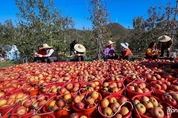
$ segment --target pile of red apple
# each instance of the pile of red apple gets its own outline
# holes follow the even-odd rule
[[[1,99],[0,100],[0,104],[1,114],[4,115],[8,112],[11,112],[12,109],[11,108],[16,106],[17,103],[17,105],[20,104],[22,102],[23,103],[24,102],[30,97],[29,94],[23,93],[24,92],[20,92],[13,94]],[[20,111],[22,110],[18,111],[18,113],[23,113]],[[25,112],[25,109],[24,110]]]
[[[158,98],[156,98],[153,96],[146,96],[138,95],[132,98],[134,105],[136,109],[135,110],[138,114],[137,113],[137,118],[140,114],[140,117],[145,117],[145,116],[149,117],[158,118],[164,118],[167,114],[166,115],[166,110],[167,108],[165,107],[169,106],[162,103],[161,102]]]
[[[16,113],[22,116],[22,115],[29,114],[34,114],[36,109],[37,112],[39,110],[40,112],[40,110],[46,103],[48,99],[48,96],[43,95],[39,95],[37,96],[33,96],[23,100],[24,101],[21,101],[19,106],[18,106],[11,111],[14,113]]]
[[[82,88],[80,90],[81,93],[87,92],[100,91],[101,87],[102,81],[90,81],[92,82],[83,83]]]
[[[61,89],[62,85],[60,84],[53,84],[46,86],[42,86],[40,89],[40,94],[43,94],[51,96],[56,95],[57,95],[58,91]]]
[[[166,103],[167,103],[171,106],[177,109],[178,109],[178,93],[174,92],[175,93],[167,93],[162,96],[164,101],[166,101]]]
[[[80,113],[85,112],[85,110],[92,108],[97,106],[99,101],[103,98],[102,97],[100,93],[96,91],[93,91],[89,93],[87,92],[82,94],[76,95],[74,96],[72,102],[73,100],[72,104],[72,108],[75,109],[73,110]]]
[[[164,80],[160,81],[162,80],[158,80],[156,81],[152,81],[151,83],[156,90],[162,93],[164,93],[169,90],[170,85],[171,87],[171,82]]]
[[[71,82],[64,84],[61,88],[60,90],[59,88],[59,92],[61,92],[58,94],[72,93],[78,93],[79,90],[81,85],[79,84],[81,83],[75,82]]]
[[[66,118],[90,118],[90,116],[80,113],[75,112],[69,115],[71,116],[68,117]]]
[[[143,95],[151,95],[152,91],[153,91],[150,85],[148,85],[144,82],[139,81],[135,81],[135,82],[128,84],[126,87],[127,96],[130,98],[131,98],[136,95],[142,94]]]
[[[102,92],[104,93],[101,93],[105,96],[116,93],[116,94],[119,93],[121,95],[123,92],[125,88],[124,84],[120,82],[103,82],[102,87]]]
[[[111,95],[109,96],[108,96],[102,99],[101,103],[99,105],[98,110],[103,117],[121,118],[124,117],[130,117],[131,115],[130,113],[132,109],[131,108],[131,107],[126,105],[129,100],[125,96],[117,95]]]
[[[162,67],[167,64],[175,64],[178,60],[172,61],[167,61],[157,59],[159,60],[139,60],[130,62],[126,60],[118,60],[98,61],[86,62],[88,61],[80,62],[60,62],[48,64],[44,63],[29,63],[21,64],[13,66],[0,70],[0,112],[8,106],[14,105],[20,100],[19,98],[23,99],[21,103],[25,103],[17,107],[22,110],[21,114],[29,113],[28,106],[30,104],[33,102],[33,107],[39,108],[41,106],[40,112],[46,113],[51,112],[62,109],[68,109],[71,113],[78,112],[83,110],[92,109],[96,110],[98,103],[100,103],[99,105],[103,114],[104,112],[106,116],[110,116],[118,114],[117,117],[123,116],[127,113],[132,111],[127,105],[120,108],[117,113],[113,106],[121,105],[119,102],[119,98],[115,97],[117,101],[115,105],[111,105],[112,103],[107,96],[110,95],[122,95],[131,100],[130,96],[134,96],[138,94],[143,95],[157,96],[161,99],[158,102],[162,100],[166,103],[177,108],[177,102],[176,95],[165,96],[161,98],[162,94],[169,92],[173,93],[178,91],[178,85],[177,81],[178,75],[176,71],[169,72],[165,70]],[[138,112],[138,113],[146,115],[150,115],[156,117],[156,113],[152,113],[150,109],[146,108],[146,113]],[[39,95],[50,96],[43,101],[37,100],[36,96],[40,96]],[[26,96],[16,97],[18,91],[22,91],[18,93],[28,94]],[[147,104],[143,103],[142,99],[139,99],[140,103],[141,103],[147,107]],[[105,103],[107,109],[101,105]],[[103,117],[98,111],[98,116]],[[126,90],[128,94],[122,94]],[[159,105],[153,110],[159,109]],[[74,116],[81,117],[75,114],[70,117]],[[36,92],[35,97],[33,92]],[[153,91],[151,87],[154,87]],[[36,101],[34,104],[34,99]],[[125,113],[123,111],[128,111]],[[107,102],[106,97],[108,100]]]
[[[66,110],[70,108],[72,101],[72,94],[68,93],[65,94],[51,97],[44,106],[43,109],[42,107],[43,112],[53,112],[57,110],[63,109],[67,109]]]

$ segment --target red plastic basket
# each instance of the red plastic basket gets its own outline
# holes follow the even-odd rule
[[[79,109],[76,107],[74,102],[72,102],[72,109],[76,112],[81,114],[85,114],[89,116],[93,114],[97,107],[99,101],[102,100],[102,96],[99,92],[99,97],[97,101],[97,103],[95,103],[95,105],[93,107],[89,108]],[[88,102],[84,99],[84,101],[83,99],[84,104]],[[90,93],[89,92],[89,94],[90,94]]]
[[[10,113],[10,114],[0,117],[3,118],[20,118],[22,117],[18,114],[14,113]]]
[[[78,93],[79,90],[81,86],[82,85],[78,82],[68,82],[62,86],[61,89],[64,88],[69,84],[75,85],[73,84],[76,84],[74,83],[79,84],[78,90],[74,92],[71,90],[70,89],[70,93],[74,94]],[[61,92],[60,90],[60,94],[63,94],[65,93],[61,93]],[[73,87],[74,87],[74,86],[73,85]]]
[[[119,89],[119,91],[114,93],[110,92],[107,92],[103,90],[101,90],[102,95],[105,97],[112,94],[115,95],[113,94],[122,95],[125,89],[125,85],[122,83],[121,82],[122,86],[120,91]],[[114,82],[117,82],[115,81],[111,82],[107,82],[110,84]]]
[[[101,86],[103,82],[102,80],[97,80],[99,81],[95,80],[97,81],[84,82],[80,82],[82,88],[80,88],[79,92],[86,93],[84,92],[89,92],[90,91],[91,93],[92,90],[95,91],[100,91],[101,90]],[[98,82],[99,86],[98,84],[99,89],[92,88],[94,89],[91,90],[89,90],[91,86],[90,84],[93,82]]]
[[[28,90],[28,88],[32,86],[31,84],[27,84],[23,86],[22,85],[22,89],[25,91],[31,92],[29,93],[33,96],[34,96],[38,94],[39,90],[39,88],[35,88],[32,90]]]
[[[14,105],[12,105],[4,107],[0,107],[0,111],[2,117],[3,116],[9,115],[10,112],[16,107],[20,106],[20,102],[18,103],[17,103]]]
[[[58,86],[62,87],[62,83],[56,83],[58,84],[54,83],[46,86],[45,86],[42,88],[40,89],[47,89],[51,88],[53,86],[59,87]],[[58,94],[58,91],[53,93],[51,92],[44,92],[41,90],[39,92],[39,94],[45,94],[49,96],[50,97],[54,96]]]
[[[154,86],[155,85],[157,81],[152,81],[151,83],[153,86],[153,95],[159,97],[157,98],[162,98],[162,96],[165,92],[166,91],[156,89]]]
[[[161,97],[163,101],[167,103],[169,106],[175,108],[173,109],[178,109],[178,105],[176,105],[174,106],[167,102],[165,96],[168,95],[175,93],[178,94],[178,92],[169,92],[171,93],[166,93],[161,96],[163,97]]]
[[[6,97],[16,93],[23,92],[25,91],[21,90],[23,89],[16,89],[18,90],[11,91],[6,93]],[[25,92],[26,93],[31,94],[29,92]]]
[[[133,97],[136,95],[151,95],[153,91],[152,87],[151,86],[146,84],[146,86],[149,90],[150,91],[145,93],[141,93],[133,91],[132,92],[129,88],[128,90],[128,86],[127,84],[126,89],[127,97],[131,99]],[[136,83],[141,83],[137,81]]]
[[[87,117],[85,118],[91,118],[91,116],[89,116],[83,113],[76,113],[79,117],[79,118],[84,115],[85,116]],[[72,113],[70,115],[65,118],[70,118],[70,116]]]
[[[167,109],[168,105],[164,102],[162,101],[157,97],[150,95],[137,95],[133,97],[132,100],[133,102],[135,99],[139,99],[140,100],[142,96],[144,96],[151,97],[151,96],[158,100],[158,102],[161,102],[164,108],[163,110],[165,114],[166,114],[164,118],[172,118],[171,115],[172,114],[167,114]],[[147,115],[141,114],[136,110],[136,107],[134,111],[135,113],[137,118],[152,118],[148,116]]]
[[[60,117],[61,118],[68,116],[69,114],[70,105],[69,105],[62,109],[50,112],[47,111],[48,105],[49,107],[50,102],[52,102],[52,100],[57,100],[64,96],[64,94],[61,95],[55,96],[54,96],[50,98],[47,102],[42,108],[42,112],[44,113],[48,113],[52,114],[56,117]]]
[[[34,116],[32,115],[36,113],[34,112],[36,111],[32,110],[31,111],[22,115],[21,116],[20,114],[21,118],[30,118],[32,116]],[[18,106],[12,110],[12,113],[17,113],[17,109],[21,106],[20,105]]]
[[[127,97],[127,99],[128,101],[122,104],[120,107],[123,106],[127,105],[126,106],[129,107],[130,111],[127,115],[122,118],[128,118],[132,117],[132,112],[133,108],[132,104],[129,100]],[[98,108],[98,112],[101,114],[99,115],[103,117],[101,118],[111,118],[115,116],[118,112],[120,108],[118,108],[117,112],[111,116],[106,116],[103,114],[101,106],[99,104]],[[119,95],[113,94],[115,95],[110,95],[105,97],[105,98],[116,97],[114,98],[119,98],[123,96],[124,95]],[[127,103],[128,103],[129,104],[127,104]]]
[[[41,117],[42,118],[57,118],[53,115],[55,114],[49,113],[42,113],[38,114],[34,114]]]
[[[2,116],[9,113],[16,107],[20,106],[20,101],[16,103],[13,104],[15,105],[4,106],[6,107],[0,107],[0,112]],[[10,95],[21,93],[21,92],[25,94],[29,95],[29,92],[24,91],[22,90],[18,90],[20,91],[16,91],[15,93],[8,93],[6,98],[3,99],[9,100],[7,99],[11,96]],[[29,96],[28,95],[28,97],[29,97]]]

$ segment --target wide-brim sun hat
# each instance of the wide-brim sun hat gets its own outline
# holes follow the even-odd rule
[[[115,43],[116,42],[114,42],[110,40],[108,42],[108,46]]]
[[[166,35],[161,35],[163,36],[158,37],[159,42],[167,42],[171,40],[171,37],[170,37]]]
[[[49,46],[49,45],[45,43],[44,45],[43,43],[43,47],[40,49],[45,49],[52,48],[52,46]]]
[[[122,43],[120,43],[122,47],[124,47],[126,49],[128,48],[129,44],[126,42]]]
[[[81,44],[76,44],[75,43],[74,48],[77,52],[85,52],[86,50],[86,48]]]

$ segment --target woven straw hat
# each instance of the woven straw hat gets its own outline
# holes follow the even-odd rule
[[[166,35],[163,35],[161,36],[157,39],[161,42],[167,42],[171,40],[171,38],[170,37]]]
[[[76,44],[75,43],[74,48],[77,52],[85,52],[86,50],[86,48],[81,44]]]

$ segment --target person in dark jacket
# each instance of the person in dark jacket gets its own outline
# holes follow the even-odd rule
[[[159,37],[158,40],[159,40],[158,44],[158,48],[162,49],[161,50],[161,54],[160,57],[164,57],[164,53],[166,50],[166,56],[169,57],[169,55],[171,48],[173,42],[170,37],[166,35],[163,35]]]
[[[37,53],[34,55],[36,55],[43,60],[45,60],[45,62],[49,63],[56,62],[61,60],[59,56],[57,51],[52,48],[52,46],[50,46],[47,44],[43,44],[43,46],[44,47],[40,48],[46,50],[46,54],[44,55],[42,55]]]
[[[85,61],[86,59],[86,48],[81,44],[75,44],[74,47],[74,55],[73,59],[69,60],[72,61]]]
[[[74,47],[76,43],[77,45],[77,41],[75,40],[71,43],[70,44],[70,54],[71,56],[74,52],[75,55],[75,51]]]

